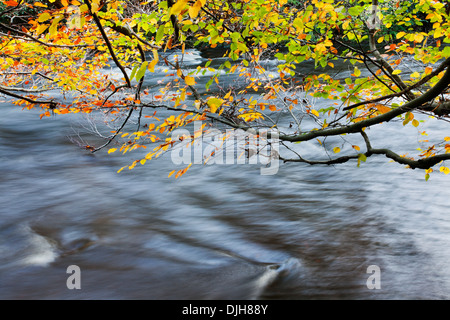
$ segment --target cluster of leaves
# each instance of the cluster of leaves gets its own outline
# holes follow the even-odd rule
[[[445,95],[450,79],[447,69],[450,64],[450,39],[449,16],[444,2],[428,0],[397,1],[355,0],[315,0],[291,2],[284,0],[213,0],[143,1],[138,11],[135,2],[116,0],[50,0],[47,4],[38,1],[2,0],[3,10],[0,14],[0,93],[15,98],[15,103],[29,109],[41,107],[43,117],[53,114],[82,113],[101,113],[112,127],[103,144],[96,146],[85,144],[85,149],[95,152],[109,146],[109,153],[118,151],[124,153],[153,146],[152,150],[125,167],[130,169],[154,159],[188,140],[194,144],[214,123],[258,135],[265,130],[278,129],[280,141],[293,156],[282,156],[281,160],[319,164],[332,164],[356,160],[358,165],[372,155],[381,154],[408,167],[425,169],[427,178],[437,164],[444,174],[450,173],[443,161],[450,159],[450,150],[447,136],[440,137],[417,155],[408,157],[389,150],[372,148],[366,128],[399,119],[400,126],[412,125],[419,131],[421,124],[414,115],[420,113],[446,120],[450,111]],[[190,38],[194,46],[213,48],[220,46],[228,48],[223,65],[215,69],[208,64],[193,70],[185,66],[186,44]],[[306,159],[287,144],[313,140],[323,146],[327,158],[320,160]],[[19,27],[7,22],[19,12],[31,7],[40,9],[26,24]],[[158,82],[159,94],[154,94],[144,87],[144,81],[157,72],[166,72],[167,79]],[[187,127],[202,121],[199,131],[175,139],[169,135],[177,129]],[[332,75],[336,61],[343,61],[351,66],[350,75],[344,78]],[[381,27],[367,24],[367,10],[378,5]],[[237,74],[243,80],[238,87],[227,87],[220,82],[223,75]],[[402,61],[411,56],[418,70],[403,77]],[[277,62],[276,73],[267,71],[261,59],[268,56]],[[342,137],[342,142],[330,147],[334,154],[329,156],[325,141],[330,136]],[[302,74],[301,65],[312,63],[318,69],[310,74]],[[199,85],[198,77],[206,72],[212,75],[204,88]],[[318,108],[311,102],[315,99],[326,99],[329,103],[327,108]],[[346,141],[348,135],[361,136],[361,146]],[[104,71],[112,65],[119,70],[120,78]],[[432,29],[414,30],[421,23],[432,24]],[[190,165],[174,174],[178,177],[187,171]],[[62,98],[55,98],[54,91],[63,92]],[[280,43],[286,50],[277,50]],[[284,125],[287,116],[291,125]]]

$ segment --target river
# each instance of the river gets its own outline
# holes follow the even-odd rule
[[[355,163],[332,166],[314,166],[293,163],[281,164],[276,175],[260,175],[260,167],[253,165],[195,165],[180,179],[166,178],[174,166],[169,155],[148,164],[117,173],[118,169],[134,160],[134,155],[126,157],[101,151],[94,155],[82,150],[69,138],[82,129],[83,118],[77,115],[59,116],[40,119],[38,111],[27,111],[3,102],[0,122],[0,299],[450,299],[450,243],[449,178],[437,172],[426,182],[423,171],[407,169],[380,156],[374,156],[357,168]],[[387,144],[397,151],[416,145],[420,138],[416,128],[393,125],[369,130],[375,147]],[[78,265],[81,271],[81,290],[69,290],[66,285],[69,265]],[[379,289],[368,288],[369,266],[379,266]],[[444,124],[431,120],[420,128],[432,132],[445,132],[449,128]],[[205,61],[198,53],[192,60],[192,68]]]

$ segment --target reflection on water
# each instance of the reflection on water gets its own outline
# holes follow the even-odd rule
[[[147,165],[117,174],[117,170],[130,160],[104,153],[85,154],[67,139],[75,119],[68,117],[40,119],[36,113],[21,111],[3,103],[0,124],[0,270],[0,299],[91,299],[394,299],[450,298],[450,268],[446,265],[450,257],[450,220],[448,208],[449,180],[437,174],[425,183],[422,172],[408,170],[381,157],[370,159],[358,169],[354,164],[324,167],[293,164],[283,164],[275,176],[261,176],[258,166],[242,165],[193,166],[182,179],[175,180],[166,178],[173,166],[168,156]],[[75,291],[66,288],[67,266],[77,264],[82,271],[82,289]],[[369,290],[366,285],[368,265],[378,265],[381,269],[381,290]],[[374,144],[395,135],[395,131],[373,131]],[[400,140],[390,139],[390,143],[401,146]]]

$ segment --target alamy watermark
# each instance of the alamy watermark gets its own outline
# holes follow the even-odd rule
[[[366,284],[367,288],[371,290],[376,289],[381,289],[381,270],[379,266],[375,265],[369,265],[367,269],[366,273],[371,274],[368,278],[366,282]]]
[[[71,290],[76,289],[81,289],[81,270],[79,266],[75,265],[69,265],[65,273],[72,274],[67,278],[66,283],[67,288]]]
[[[179,144],[172,150],[171,155],[172,162],[177,165],[183,164],[187,165],[191,164],[224,165],[238,164],[239,165],[260,165],[260,175],[274,175],[278,172],[279,166],[279,132],[274,129],[258,130],[258,133],[254,130],[230,129],[223,131],[214,128],[203,131],[204,125],[200,122],[194,122],[193,133],[186,129],[180,129],[174,130],[171,137],[173,141],[179,141]]]

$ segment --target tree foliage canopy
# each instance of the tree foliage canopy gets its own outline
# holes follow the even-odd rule
[[[72,113],[101,113],[113,128],[100,145],[83,145],[88,150],[94,152],[106,148],[111,152],[127,152],[141,148],[148,149],[145,155],[125,167],[131,168],[151,160],[189,140],[193,143],[212,126],[239,129],[256,136],[277,129],[277,137],[286,152],[280,152],[280,159],[287,162],[302,162],[312,164],[333,164],[355,161],[358,165],[372,155],[382,155],[411,168],[425,169],[426,180],[434,169],[449,174],[445,161],[450,159],[450,133],[441,132],[439,136],[423,141],[427,146],[404,155],[384,147],[379,148],[372,145],[368,128],[390,124],[416,127],[424,137],[422,114],[448,122],[450,103],[446,96],[450,81],[450,47],[449,4],[445,1],[417,0],[406,1],[392,0],[297,0],[179,0],[155,1],[107,0],[1,0],[0,8],[0,93],[10,97],[25,109],[42,108],[42,117]],[[209,61],[194,70],[185,63],[189,48],[222,50],[224,59],[220,66],[212,68]],[[322,145],[331,137],[342,137],[325,154],[309,159],[293,149],[292,144],[309,141]],[[159,94],[150,93],[143,83],[154,74],[157,65],[164,65],[168,80],[158,82]],[[188,126],[201,121],[200,132],[174,138],[171,132]],[[336,63],[347,63],[349,73],[332,75]],[[235,86],[223,84],[221,77],[235,75],[239,80]],[[276,62],[276,71],[268,71],[263,59],[271,59]],[[207,73],[211,75],[206,85],[198,83],[198,75]],[[328,100],[327,108],[318,108],[313,102],[319,99]],[[104,71],[113,66],[120,72],[120,78]],[[361,144],[349,143],[349,136],[357,136]],[[415,66],[409,71],[403,67],[405,61]],[[306,65],[315,67],[310,73],[303,72]],[[175,173],[176,178],[186,172],[186,168]]]

